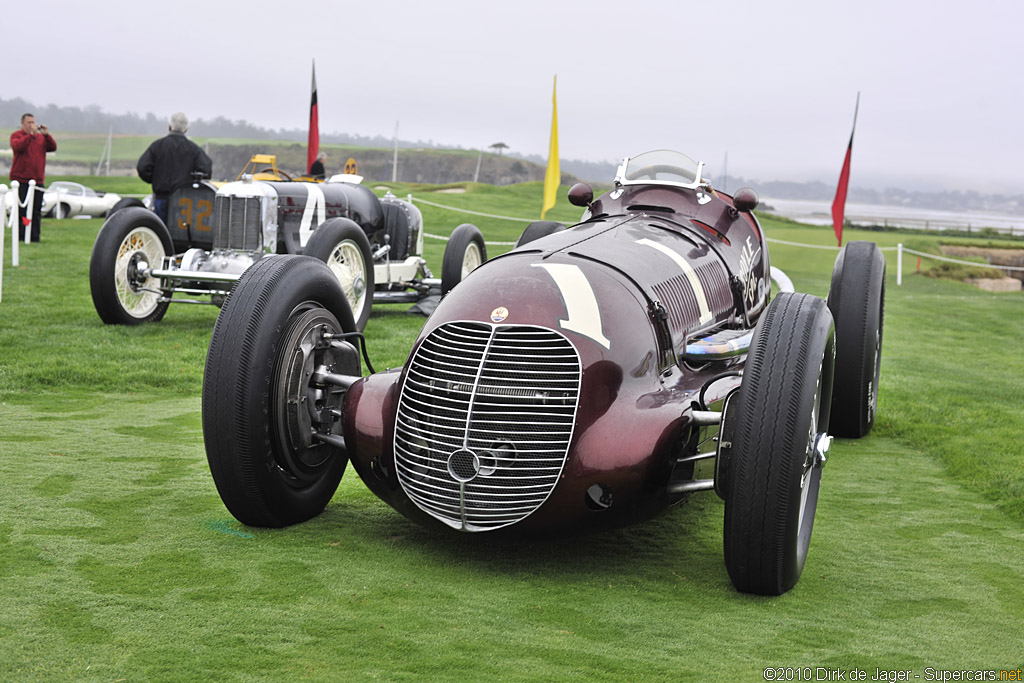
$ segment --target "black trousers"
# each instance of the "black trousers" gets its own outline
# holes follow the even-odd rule
[[[36,189],[34,195],[34,206],[31,224],[30,240],[33,242],[40,242],[40,236],[41,214],[43,199],[43,185],[36,185]],[[26,228],[23,220],[26,215],[26,211],[27,207],[19,207],[18,239],[23,241]],[[19,201],[24,204],[27,196],[29,187],[27,183],[19,183]]]

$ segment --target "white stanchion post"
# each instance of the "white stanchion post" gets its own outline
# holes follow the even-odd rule
[[[7,197],[8,189],[6,185],[0,184],[0,302],[2,302],[3,278],[4,241],[8,224],[7,207]]]
[[[20,201],[18,192],[20,185],[19,181],[12,181],[11,185],[12,191],[12,197],[10,221],[12,232],[12,266],[15,267],[19,266],[19,256],[18,227],[20,218],[18,208]]]
[[[902,263],[903,247],[902,243],[897,243],[897,286],[901,286],[902,282]]]
[[[33,178],[28,183],[29,187],[26,197],[26,201],[25,214],[28,225],[23,225],[24,231],[24,243],[29,245],[30,241],[31,224],[34,212],[34,197],[36,189],[36,184]]]

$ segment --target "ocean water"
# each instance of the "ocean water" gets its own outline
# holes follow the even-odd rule
[[[845,210],[846,222],[856,225],[878,225],[937,230],[979,230],[986,228],[1010,234],[1024,235],[1024,215],[1005,214],[986,212],[956,212],[847,202]],[[781,199],[766,197],[761,199],[761,204],[770,206],[772,210],[760,209],[766,213],[771,213],[812,225],[832,225],[831,201]]]

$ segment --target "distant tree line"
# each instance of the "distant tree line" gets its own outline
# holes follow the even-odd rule
[[[116,114],[102,111],[98,105],[79,107],[50,104],[41,107],[16,96],[10,99],[0,98],[0,121],[13,130],[24,112],[33,112],[37,119],[57,131],[105,133],[112,127],[116,133],[160,136],[167,132],[167,116],[134,113]],[[849,202],[961,211],[970,210],[1024,214],[1024,195],[987,195],[971,191],[935,192],[910,191],[892,188],[881,190],[851,187],[848,197]],[[217,117],[213,119],[196,119],[190,125],[189,134],[202,137],[287,140],[305,144],[308,133],[305,129],[267,129],[245,121]],[[836,186],[821,182],[753,181],[730,176],[727,190],[734,190],[745,185],[753,187],[763,196],[791,199],[832,200]],[[607,184],[614,178],[616,163],[560,159],[561,172],[592,182]],[[393,140],[380,135],[370,136],[333,132],[321,134],[321,143],[383,149],[392,148]],[[521,154],[501,141],[489,146],[506,155],[546,167],[547,159],[537,154]],[[468,149],[458,145],[443,145],[428,141],[398,140],[398,146],[403,149],[427,148],[434,149]],[[510,177],[520,176],[526,169],[512,168]]]

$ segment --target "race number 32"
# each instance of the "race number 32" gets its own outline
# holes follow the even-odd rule
[[[181,197],[179,201],[179,218],[178,227],[185,230],[189,225],[199,232],[207,232],[212,229],[211,221],[213,202],[207,199],[194,200],[188,197]]]

